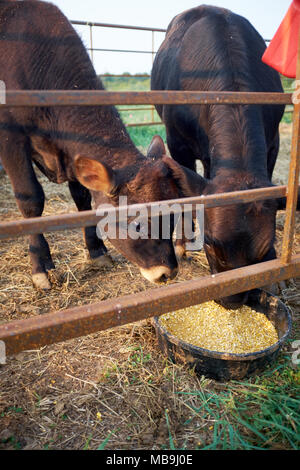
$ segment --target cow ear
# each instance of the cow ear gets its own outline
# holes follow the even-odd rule
[[[208,183],[206,179],[197,173],[179,164],[174,160],[166,156],[163,159],[164,164],[168,166],[173,178],[176,182],[178,187],[180,188],[182,192],[185,197],[199,196],[203,193]]]
[[[111,194],[116,186],[115,176],[113,170],[104,164],[92,159],[78,155],[75,158],[74,164],[75,172],[76,177],[81,184],[87,188],[94,191],[100,191],[107,194]]]
[[[164,143],[162,139],[159,135],[155,135],[152,140],[147,152],[147,158],[149,158],[153,160],[161,159],[165,154],[166,156],[166,149]]]

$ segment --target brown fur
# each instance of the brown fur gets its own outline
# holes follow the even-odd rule
[[[119,195],[128,196],[128,203],[154,201],[182,196],[187,187],[185,171],[176,165],[176,179],[172,177],[175,167],[171,167],[155,155],[156,149],[152,148],[151,158],[144,157],[132,142],[114,106],[76,107],[25,108],[0,109],[0,152],[3,165],[11,181],[19,208],[24,217],[37,217],[42,215],[44,204],[44,192],[35,175],[33,163],[52,181],[58,183],[68,181],[72,196],[79,211],[91,209],[91,189],[96,207],[105,201],[117,206]],[[0,56],[1,78],[5,83],[8,90],[36,89],[67,90],[102,90],[103,86],[96,74],[87,52],[75,31],[65,16],[53,5],[45,2],[28,0],[24,2],[0,2]],[[130,260],[145,270],[162,265],[166,269],[154,271],[173,274],[177,269],[177,263],[171,240],[110,240]],[[30,251],[33,275],[43,273],[54,267],[49,248],[44,236],[41,234],[30,236]],[[106,255],[106,249],[101,239],[96,236],[96,227],[86,227],[85,232],[86,244],[91,258],[95,259]],[[180,185],[180,171],[184,182]]]
[[[196,171],[196,159],[202,160],[206,180],[202,185],[202,194],[209,194],[271,186],[271,178],[279,147],[278,126],[284,110],[284,106],[236,105],[189,105],[180,106],[158,105],[157,110],[166,125],[168,146],[172,156],[178,163]],[[202,5],[179,14],[170,22],[165,39],[156,55],[152,70],[151,85],[152,90],[282,92],[279,74],[260,61],[266,46],[262,38],[246,19],[227,10],[211,6]],[[212,273],[248,265],[275,257],[274,242],[277,201],[213,208],[205,210],[205,249]]]

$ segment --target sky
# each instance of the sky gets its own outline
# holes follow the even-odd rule
[[[153,0],[149,1],[141,0],[86,0],[82,1],[68,0],[51,0],[71,20],[77,20],[128,25],[146,26],[166,29],[173,17],[187,9],[198,6],[202,2],[191,0]],[[274,35],[290,5],[292,0],[215,0],[212,2],[204,0],[205,4],[223,7],[247,18],[262,36],[266,39],[271,39]],[[113,29],[94,27],[93,32],[93,48],[152,51],[152,32],[130,31],[122,29]],[[95,68],[98,74],[106,73],[119,74],[126,72],[133,73],[150,73],[152,64],[152,54],[109,52],[99,52],[95,51],[93,59]],[[90,48],[90,28],[85,26],[74,26],[86,46]],[[156,33],[154,35],[154,50],[157,51],[164,38],[164,33]]]

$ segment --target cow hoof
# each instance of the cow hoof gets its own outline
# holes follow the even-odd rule
[[[112,258],[107,254],[105,254],[101,256],[96,258],[92,258],[90,259],[91,263],[94,267],[102,268],[103,267],[111,267],[113,264]]]
[[[44,290],[49,290],[51,289],[51,285],[49,281],[46,273],[36,273],[38,274],[33,274],[32,277],[33,283],[36,288]]]
[[[175,248],[175,253],[177,258],[179,259],[183,259],[186,255],[186,251],[184,246],[182,245],[176,245]]]

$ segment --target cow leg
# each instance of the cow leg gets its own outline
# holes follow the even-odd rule
[[[196,159],[191,149],[184,139],[179,135],[177,131],[172,130],[168,129],[167,132],[167,144],[172,158],[180,164],[196,172]]]
[[[279,136],[279,132],[277,132],[272,144],[268,151],[267,162],[268,175],[271,181],[273,172],[275,166],[278,154],[280,141]]]
[[[100,267],[105,266],[112,266],[112,261],[102,240],[97,235],[95,226],[83,228],[83,231],[85,243],[88,250],[91,261],[96,265]],[[70,192],[78,210],[80,211],[91,210],[91,195],[88,189],[83,186],[77,181],[69,181],[69,186]]]
[[[43,211],[45,198],[43,189],[38,181],[32,166],[30,146],[28,140],[15,138],[3,139],[6,144],[5,150],[2,144],[2,163],[10,179],[19,210],[25,218],[40,217]],[[52,260],[48,244],[43,235],[44,234],[35,234],[29,236],[29,252],[31,260],[32,270],[32,278],[34,285],[38,288],[46,290],[51,288],[47,275],[47,270],[55,268]]]

